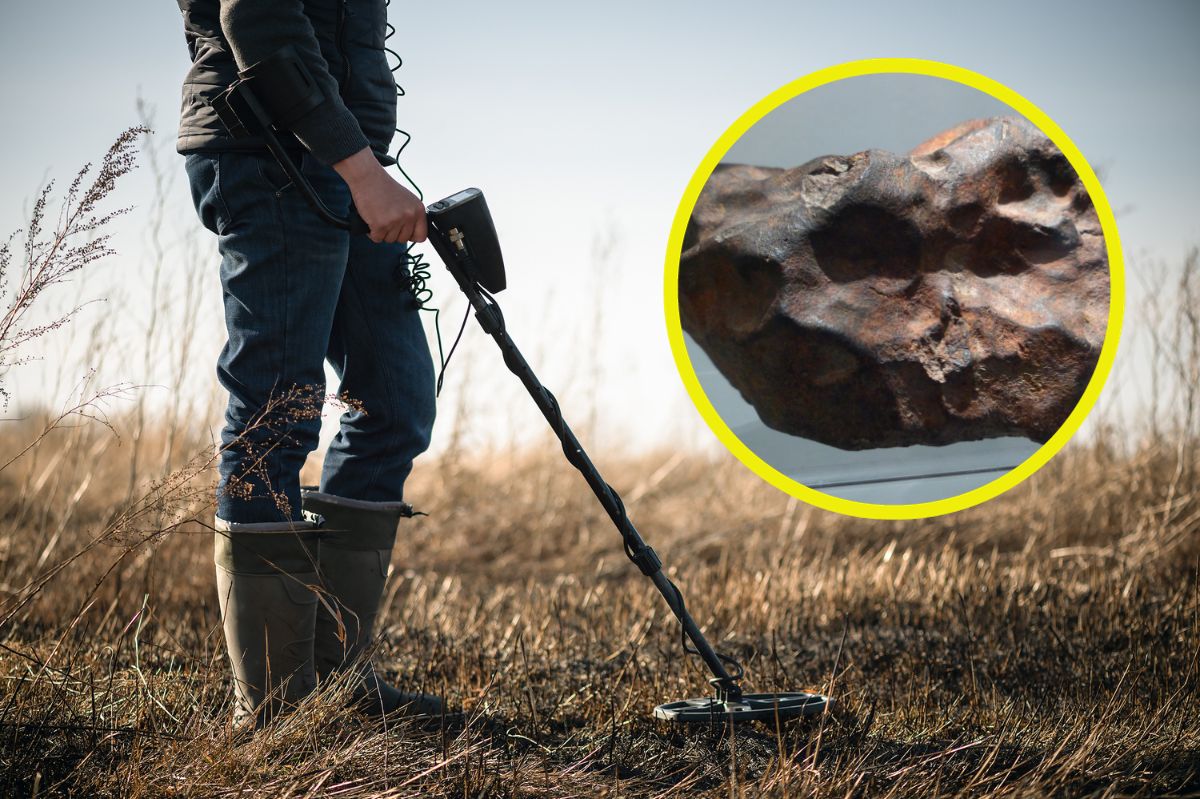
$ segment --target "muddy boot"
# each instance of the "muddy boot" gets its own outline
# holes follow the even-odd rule
[[[319,563],[326,602],[336,611],[336,617],[324,603],[318,608],[314,654],[318,680],[324,681],[348,669],[355,672],[354,701],[365,712],[373,716],[392,715],[437,718],[445,715],[444,702],[437,696],[401,691],[380,679],[365,654],[375,635],[376,623],[399,521],[413,515],[412,507],[402,502],[365,502],[306,489],[302,491],[303,510],[325,518],[320,530]]]
[[[235,722],[251,722],[259,728],[281,713],[286,713],[315,688],[313,644],[318,598],[312,587],[317,584],[316,561],[318,542],[313,522],[249,524],[230,523],[217,518],[214,553],[219,604],[233,674],[236,699]]]

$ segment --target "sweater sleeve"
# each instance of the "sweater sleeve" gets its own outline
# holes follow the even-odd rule
[[[312,24],[304,12],[302,0],[220,0],[220,25],[239,70],[243,70],[290,44],[295,48],[320,86],[326,98],[323,103],[291,124],[290,128],[300,142],[323,164],[333,164],[367,147],[369,143],[357,120],[343,102],[336,82],[320,49]]]

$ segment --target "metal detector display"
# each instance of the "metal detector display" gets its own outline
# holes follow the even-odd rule
[[[431,228],[445,232],[445,251],[434,243],[444,261],[448,263],[447,256],[458,263],[470,279],[492,293],[498,293],[506,287],[504,264],[497,236],[485,198],[478,188],[468,188],[428,206],[427,217]]]

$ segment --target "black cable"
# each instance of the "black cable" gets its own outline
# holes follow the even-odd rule
[[[396,73],[404,64],[403,56],[395,50],[388,47],[388,39],[396,35],[396,26],[391,24],[385,16],[383,24],[389,29],[383,37],[383,52],[390,55],[396,59],[396,66],[389,68],[391,75],[391,84],[396,86],[396,97],[400,98],[408,94],[396,79]],[[425,203],[425,194],[412,178],[405,172],[400,162],[400,156],[404,150],[413,139],[413,134],[398,126],[395,131],[405,138],[396,151],[396,168],[416,193],[416,197]],[[391,6],[391,0],[387,0],[383,3],[385,10]]]
[[[446,367],[454,353],[459,343],[463,336],[470,314],[470,307],[468,305],[456,336],[448,353],[442,361],[438,376],[437,375],[435,397],[440,395],[442,388]],[[439,356],[441,351],[440,330],[438,336],[439,352]]]
[[[432,291],[427,285],[427,281],[431,278],[430,263],[424,259],[423,254],[410,252],[407,259],[409,271],[399,270],[398,279],[404,289],[409,292],[417,306],[418,310],[432,313],[439,359],[439,369],[436,380],[435,397],[440,396],[447,367],[464,333],[470,309],[469,304],[457,334],[448,353],[443,352],[443,342],[440,332],[440,309],[427,304],[433,297]]]
[[[405,265],[409,268],[400,270],[399,279],[403,287],[411,294],[418,309],[432,314],[439,359],[439,368],[436,380],[435,396],[440,396],[447,367],[464,333],[470,310],[469,304],[449,353],[444,353],[442,338],[440,332],[440,309],[429,304],[433,297],[432,289],[426,283],[431,279],[430,265],[422,253],[414,251],[414,246],[411,242],[405,249]],[[403,65],[403,58],[385,43],[396,33],[396,28],[385,17],[384,52],[395,58],[395,65],[389,67],[397,99],[406,96],[406,92],[396,78],[396,73]],[[393,156],[397,169],[414,191],[419,201],[423,202],[424,192],[403,167],[399,159],[412,140],[411,134],[397,126],[394,130],[404,138]],[[385,10],[390,7],[391,0],[385,0]]]

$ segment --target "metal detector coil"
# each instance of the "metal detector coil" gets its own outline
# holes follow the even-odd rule
[[[678,723],[738,723],[752,721],[770,722],[820,714],[829,708],[831,700],[823,695],[800,692],[783,692],[779,693],[759,693],[743,694],[738,701],[720,701],[711,697],[691,699],[667,703],[657,706],[654,711],[654,716],[659,719]]]

